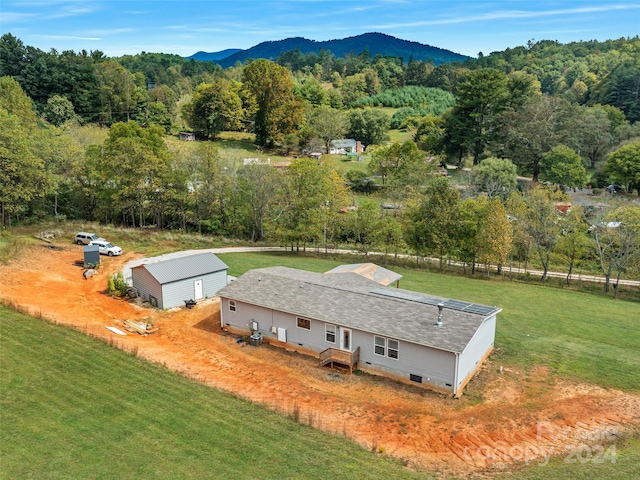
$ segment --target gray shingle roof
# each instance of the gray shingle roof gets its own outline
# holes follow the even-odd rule
[[[325,275],[283,267],[273,267],[249,271],[219,291],[219,296],[314,319],[418,344],[455,352],[462,352],[484,320],[502,309],[435,297],[416,292],[382,286],[378,283],[354,273],[345,273]],[[438,306],[441,301],[445,303],[442,328],[437,328]],[[474,304],[479,310],[463,311],[460,307],[467,308]]]
[[[132,268],[145,268],[160,284],[165,284],[185,279],[208,274],[228,269],[228,266],[218,258],[214,253],[203,253],[185,256],[162,261],[142,264]]]
[[[355,139],[336,139],[331,141],[331,146],[335,148],[356,148],[357,143]]]

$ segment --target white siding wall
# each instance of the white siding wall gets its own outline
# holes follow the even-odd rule
[[[409,381],[411,374],[422,378],[422,384],[432,386],[445,391],[454,391],[456,354],[402,341],[399,341],[398,360],[374,354],[374,334],[352,329],[352,348],[360,347],[360,359],[359,368],[372,372],[395,377]],[[287,342],[293,346],[308,349],[319,353],[329,347],[339,347],[340,329],[336,333],[336,344],[327,342],[325,336],[325,322],[311,320],[311,330],[297,328],[296,316],[289,314],[236,301],[236,312],[229,311],[229,299],[223,298],[221,302],[221,318],[222,326],[231,326],[249,332],[252,321],[258,322],[259,332],[265,337],[270,337],[277,340],[277,334],[272,333],[270,327],[273,326],[287,329]]]
[[[170,308],[181,305],[184,306],[184,301],[195,298],[194,282],[201,279],[203,283],[203,293],[205,298],[210,298],[216,295],[219,290],[227,284],[227,277],[226,270],[222,271],[165,284],[162,287],[163,306],[160,308]]]
[[[132,268],[132,284],[138,291],[141,298],[148,301],[150,295],[156,298],[158,302],[157,306],[162,309],[162,288],[158,281],[144,268]]]
[[[399,340],[398,359],[394,359],[387,356],[382,356],[374,353],[374,335],[366,332],[354,331],[354,345],[360,346],[360,368],[370,371],[376,371],[409,381],[411,375],[421,377],[422,384],[432,386],[439,389],[453,392],[453,387],[455,375],[455,367],[456,355],[453,353]]]
[[[331,346],[337,345],[325,342],[325,331],[324,322],[316,322],[312,321],[309,330],[298,327],[295,315],[290,314],[240,302],[236,302],[236,312],[229,311],[229,299],[223,298],[221,304],[221,318],[222,326],[229,325],[249,332],[251,321],[258,322],[258,331],[265,337],[270,337],[277,341],[277,333],[272,333],[271,326],[287,328],[287,342],[294,346],[303,347],[318,352],[322,351]]]
[[[494,345],[495,338],[496,316],[494,315],[484,321],[475,334],[465,349],[460,355],[457,382],[456,387],[460,386],[472,371],[477,367],[479,362]]]

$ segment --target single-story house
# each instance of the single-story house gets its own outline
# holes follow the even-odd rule
[[[322,274],[284,267],[269,267],[249,271],[219,291],[222,329],[237,334],[259,335],[262,341],[318,357],[321,365],[338,364],[381,375],[458,396],[494,348],[496,316],[502,309],[385,286],[392,279],[385,275],[383,283],[358,274],[356,268]]]
[[[132,282],[133,287],[137,289],[139,296],[158,308],[165,309],[185,304],[189,299],[194,301],[215,296],[221,288],[227,285],[227,274],[228,266],[213,253],[205,252],[158,261],[150,261],[131,268]]]
[[[179,140],[186,141],[195,141],[196,139],[195,134],[190,132],[180,132],[179,135]]]
[[[345,155],[351,153],[356,155],[360,155],[364,150],[360,141],[356,141],[355,139],[337,139],[330,142],[329,154],[340,154]]]

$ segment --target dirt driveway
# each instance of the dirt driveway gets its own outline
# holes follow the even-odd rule
[[[237,344],[235,337],[226,336],[219,330],[219,306],[217,300],[208,300],[191,309],[179,308],[167,312],[145,308],[105,294],[107,277],[141,255],[132,254],[104,259],[102,271],[90,280],[83,279],[81,268],[73,264],[82,258],[82,247],[67,245],[52,249],[36,245],[8,265],[0,266],[0,300],[58,323],[71,325],[87,333],[216,388],[226,390],[323,430],[345,436],[378,453],[402,458],[407,465],[420,465],[447,475],[500,471],[520,462],[541,463],[552,453],[567,456],[585,445],[609,447],[622,432],[640,426],[640,397],[589,385],[573,384],[553,378],[543,367],[524,372],[501,369],[495,354],[459,400],[418,388],[367,375],[351,375],[316,367],[315,359],[265,345],[255,347]],[[159,328],[157,333],[144,337],[134,334],[119,336],[104,327],[111,326],[121,327],[124,319],[136,320],[149,319]]]

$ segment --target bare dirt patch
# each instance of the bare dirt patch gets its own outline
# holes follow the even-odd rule
[[[591,385],[573,384],[555,378],[544,368],[538,367],[526,372],[503,370],[491,359],[467,388],[467,394],[458,400],[415,387],[368,375],[355,375],[319,368],[313,358],[265,345],[254,347],[238,343],[219,329],[219,305],[216,299],[199,302],[193,309],[179,308],[167,312],[149,308],[106,295],[107,278],[139,255],[129,253],[121,257],[105,258],[99,273],[86,281],[75,262],[82,259],[82,247],[68,245],[57,249],[33,247],[7,265],[0,266],[0,299],[38,316],[74,327],[211,386],[228,391],[325,431],[343,435],[376,452],[404,459],[406,464],[423,467],[446,474],[492,473],[525,461],[539,463],[551,454],[565,455],[581,445],[611,445],[621,436],[640,425],[640,397]],[[121,328],[123,319],[149,321],[159,328],[158,332],[145,337],[135,334],[120,336],[106,330],[106,325]]]

